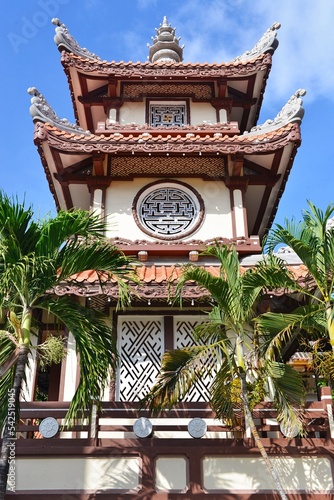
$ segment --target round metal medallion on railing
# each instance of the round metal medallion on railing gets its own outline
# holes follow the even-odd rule
[[[39,430],[43,437],[46,438],[50,438],[54,437],[57,433],[59,429],[59,425],[56,419],[52,417],[47,417],[41,421],[39,425]]]
[[[153,427],[152,423],[148,418],[144,417],[140,417],[134,422],[133,426],[133,430],[136,436],[140,438],[146,438],[151,436],[153,431]]]
[[[207,426],[206,422],[202,419],[198,417],[194,417],[188,424],[188,431],[190,435],[194,438],[201,438],[206,434],[207,430]]]

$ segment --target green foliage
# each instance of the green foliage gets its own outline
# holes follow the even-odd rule
[[[105,238],[106,222],[98,216],[82,210],[60,211],[55,217],[37,221],[33,217],[32,208],[7,197],[4,193],[0,192],[0,308],[8,312],[12,337],[0,336],[0,367],[3,371],[0,381],[0,404],[2,410],[6,395],[6,391],[11,387],[15,364],[7,366],[16,348],[15,342],[29,347],[32,333],[31,323],[35,311],[45,311],[73,334],[75,340],[80,362],[80,381],[71,405],[68,417],[73,419],[91,405],[93,401],[98,401],[111,370],[115,369],[117,362],[117,351],[111,328],[108,324],[108,319],[91,309],[87,309],[65,296],[61,297],[53,296],[52,292],[57,286],[71,283],[77,273],[92,269],[102,281],[108,276],[118,283],[119,297],[119,307],[125,307],[130,303],[129,281],[137,281],[130,260]],[[61,341],[51,336],[39,349],[41,365],[60,361],[65,353]]]
[[[64,338],[59,336],[49,335],[44,342],[37,347],[39,365],[44,372],[52,363],[56,364],[60,364],[64,358],[67,352],[65,345]]]
[[[141,402],[142,406],[147,406],[154,411],[158,411],[163,408],[171,408],[185,397],[187,393],[194,383],[202,376],[205,365],[205,358],[207,354],[207,350],[206,346],[193,346],[186,349],[178,349],[165,352],[162,358],[161,365],[161,370],[151,391]]]
[[[312,357],[312,368],[319,378],[325,380],[327,385],[334,386],[334,358],[332,350],[330,351],[326,350],[327,346],[323,339],[320,339],[313,344],[312,349],[313,356]]]
[[[333,301],[334,279],[334,228],[331,219],[334,213],[334,204],[331,204],[323,211],[308,201],[308,210],[303,211],[303,220],[299,222],[293,220],[286,220],[284,226],[278,225],[270,233],[268,239],[268,249],[271,253],[278,244],[288,245],[298,256],[305,267],[306,273],[304,280],[299,280],[284,287],[292,293],[297,291],[299,299],[303,301],[304,305],[296,309],[292,314],[278,315],[270,312],[256,319],[256,326],[264,335],[272,336],[272,347],[280,348],[286,341],[295,338],[301,343],[307,343],[307,351],[313,351],[314,360],[313,367],[318,375],[326,374],[327,380],[333,380],[334,332],[334,314]],[[326,343],[325,338],[332,348],[331,352],[320,352],[318,346]]]
[[[9,335],[7,331],[0,331],[0,366],[5,368],[2,373],[0,377],[0,429],[7,415],[8,399],[8,391],[12,386],[14,375],[15,365],[11,364],[10,360],[15,356],[15,352],[16,348],[15,338],[11,339],[10,333]],[[8,365],[4,367],[5,363]]]
[[[210,390],[210,403],[218,418],[238,428],[244,422],[246,409],[251,409],[266,395],[270,395],[278,406],[279,420],[285,423],[296,422],[301,430],[302,420],[299,409],[303,404],[305,394],[300,374],[276,360],[284,335],[277,337],[280,331],[264,326],[262,331],[253,320],[256,315],[256,306],[268,287],[279,286],[294,283],[294,279],[281,260],[271,255],[252,269],[241,272],[237,253],[234,247],[216,245],[207,249],[204,254],[217,259],[220,265],[220,277],[215,277],[201,267],[190,265],[184,266],[176,288],[174,299],[182,305],[182,295],[185,284],[189,281],[195,281],[203,290],[203,294],[210,296],[214,304],[205,322],[195,328],[194,335],[200,345],[188,349],[170,351],[163,356],[160,373],[150,392],[145,397],[143,403],[154,409],[169,408],[182,400],[192,386],[199,378],[209,374],[212,378]]]

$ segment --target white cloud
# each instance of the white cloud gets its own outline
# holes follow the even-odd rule
[[[275,22],[280,22],[282,26],[278,33],[279,46],[273,57],[273,64],[265,95],[263,110],[266,118],[273,118],[277,112],[297,89],[306,87],[308,104],[321,97],[325,97],[334,102],[334,59],[333,40],[334,0],[281,0],[275,3],[267,0],[182,0],[136,0],[137,18],[126,24],[126,29],[101,32],[97,37],[100,42],[104,41],[102,53],[104,57],[108,57],[107,47],[113,47],[113,58],[137,60],[145,61],[148,54],[146,44],[151,42],[150,37],[155,34],[154,27],[158,27],[165,14],[176,31],[176,35],[181,37],[181,44],[185,43],[184,60],[194,62],[227,62],[253,47],[269,27]],[[86,8],[91,7],[102,0],[85,0]]]
[[[333,38],[334,2],[330,0],[319,0],[315,2],[311,0],[281,0],[277,3],[260,0],[253,2],[245,0],[186,0],[179,4],[178,11],[172,10],[168,18],[177,29],[177,36],[182,35],[182,42],[186,44],[184,55],[186,61],[228,61],[247,50],[251,49],[264,33],[277,20],[283,25],[278,32],[279,46],[273,58],[273,66],[267,90],[270,94],[270,100],[276,109],[277,102],[283,103],[300,87],[307,88],[309,102],[320,96],[334,99],[334,61]]]

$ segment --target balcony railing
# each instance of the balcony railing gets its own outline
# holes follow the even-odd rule
[[[242,430],[231,428],[228,423],[216,420],[214,414],[206,403],[193,403],[181,404],[173,410],[161,412],[158,416],[153,415],[147,410],[140,409],[138,404],[134,403],[114,402],[103,402],[101,411],[86,412],[81,422],[71,425],[64,424],[69,402],[22,402],[18,430],[18,438],[27,440],[36,439],[44,439],[39,430],[39,423],[47,417],[53,417],[60,424],[60,430],[52,439],[54,444],[54,440],[61,440],[70,439],[76,441],[78,445],[85,442],[98,447],[107,446],[112,442],[127,441],[127,446],[131,446],[131,441],[138,438],[134,431],[133,426],[136,420],[141,417],[145,417],[149,419],[153,429],[152,433],[149,437],[162,441],[174,439],[193,439],[188,430],[188,423],[195,418],[202,419],[206,425],[206,432],[202,439],[213,441],[251,439],[249,429]],[[305,409],[306,439],[334,439],[334,426],[331,394],[329,388],[322,388],[321,393],[321,400],[308,402]],[[290,439],[283,434],[280,426],[277,421],[277,412],[270,401],[257,406],[252,413],[260,436],[265,439]]]

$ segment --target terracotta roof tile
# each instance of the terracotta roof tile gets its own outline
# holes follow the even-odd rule
[[[147,283],[149,283],[155,281],[156,277],[156,266],[154,265],[150,267],[146,267],[145,265],[145,273],[143,281],[144,281]]]
[[[162,267],[157,267],[156,270],[155,281],[158,283],[160,283],[167,280],[166,266],[160,266]]]
[[[218,134],[214,131],[210,134],[203,135],[199,133],[189,137],[186,127],[183,134],[171,135],[170,134],[162,135],[161,130],[157,135],[153,132],[145,136],[139,131],[137,133],[125,131],[121,134],[117,133],[103,134],[95,134],[85,135],[66,132],[46,122],[45,127],[50,137],[62,138],[80,143],[91,143],[93,148],[95,143],[97,147],[103,147],[103,143],[115,143],[121,147],[123,143],[128,147],[134,147],[142,144],[141,147],[145,147],[146,143],[150,144],[167,143],[171,145],[175,144],[179,147],[198,143],[200,147],[215,145],[223,152],[231,144],[235,144],[235,147],[252,145],[255,149],[257,144],[262,151],[266,144],[279,140],[283,140],[286,142],[295,142],[298,138],[300,134],[299,129],[299,125],[295,123],[289,123],[284,126],[267,132],[263,131],[256,134],[228,135]]]
[[[264,59],[268,60],[268,65],[271,59],[267,57],[267,54],[259,54],[251,59],[235,60],[228,62],[223,62],[219,63],[215,62],[210,63],[206,62],[202,63],[198,62],[177,62],[161,61],[153,62],[147,61],[143,62],[137,61],[138,62],[128,61],[109,61],[84,57],[73,53],[65,53],[62,58],[65,63],[70,60],[83,62],[87,65],[93,66],[97,65],[101,67],[110,68],[114,67],[116,69],[124,67],[133,67],[133,69],[150,68],[153,70],[159,68],[171,68],[193,69],[197,68],[206,69],[204,68],[213,69],[220,69],[232,67],[245,66]]]
[[[182,267],[171,265],[168,266],[164,265],[160,266],[158,265],[146,266],[138,266],[135,270],[139,279],[146,284],[157,284],[166,283],[170,281],[174,282],[178,280],[182,271]],[[84,271],[76,274],[71,277],[71,281],[75,281],[79,283],[96,283],[99,281],[97,272],[92,270],[88,271]],[[307,275],[307,268],[303,265],[296,266],[287,266],[297,279],[304,279]],[[220,277],[220,266],[202,266],[215,277]],[[104,273],[99,277],[102,282],[114,282],[117,281],[111,277],[108,273]],[[245,268],[241,267],[241,272],[245,272]]]

